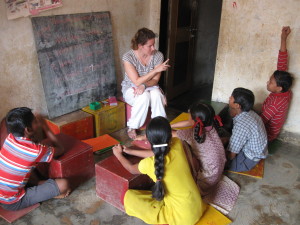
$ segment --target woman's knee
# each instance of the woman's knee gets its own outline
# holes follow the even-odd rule
[[[161,101],[162,100],[162,96],[163,96],[160,90],[159,89],[155,89],[151,91],[150,94],[151,100],[160,100]]]
[[[139,104],[143,103],[143,105],[146,105],[150,103],[150,93],[146,91],[147,92],[145,92],[142,94],[137,96],[136,101],[135,99],[135,104]]]

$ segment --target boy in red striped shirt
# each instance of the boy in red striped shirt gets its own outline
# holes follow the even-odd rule
[[[267,83],[267,90],[271,92],[264,102],[262,107],[262,111],[261,116],[265,125],[268,137],[268,142],[272,141],[277,138],[284,123],[286,119],[290,102],[292,97],[292,93],[290,89],[293,82],[293,78],[290,73],[286,72],[287,68],[287,63],[288,55],[286,45],[286,40],[291,31],[289,26],[282,28],[281,39],[281,44],[278,56],[277,70],[274,72]]]
[[[32,186],[27,185],[32,182],[31,176],[33,170],[39,162],[50,162],[52,158],[63,154],[63,147],[48,127],[41,116],[34,116],[30,109],[26,107],[12,109],[6,116],[6,121],[9,134],[4,143],[0,152],[0,205],[7,210],[18,210],[55,197],[58,198],[62,198],[68,195],[70,191],[69,185],[67,179],[50,179],[37,182]],[[44,145],[35,140],[41,129],[42,129],[54,147]]]

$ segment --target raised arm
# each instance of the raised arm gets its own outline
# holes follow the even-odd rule
[[[284,71],[286,71],[288,68],[287,62],[288,60],[287,43],[286,45],[287,38],[291,31],[290,27],[288,26],[286,26],[282,28],[281,37],[281,41],[279,53],[278,55],[277,70]]]
[[[57,138],[49,128],[45,121],[45,119],[40,115],[36,115],[36,118],[40,124],[46,136],[51,142],[51,145],[56,148],[55,149],[54,157],[57,157],[63,154],[64,152],[64,148],[62,144],[61,144]]]

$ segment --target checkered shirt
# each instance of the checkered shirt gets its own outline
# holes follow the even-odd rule
[[[268,153],[267,146],[267,136],[266,132],[265,127],[262,120],[259,115],[257,115],[254,111],[250,110],[249,112],[243,112],[239,114],[233,118],[233,126],[232,135],[230,139],[228,149],[229,151],[237,154],[242,150],[246,156],[251,160],[258,161],[259,159],[266,158]]]

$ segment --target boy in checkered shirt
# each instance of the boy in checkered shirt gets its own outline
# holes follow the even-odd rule
[[[227,149],[229,151],[228,158],[228,163],[226,167],[230,170],[239,172],[251,170],[260,160],[266,158],[268,153],[267,146],[267,136],[264,124],[260,116],[252,110],[254,102],[254,94],[250,90],[243,88],[237,88],[233,90],[232,94],[229,99],[229,110],[230,114],[233,119],[233,127],[232,132]]]

